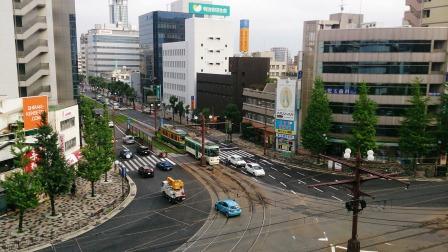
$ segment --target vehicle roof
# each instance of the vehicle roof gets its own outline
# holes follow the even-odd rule
[[[251,162],[252,163],[248,163],[248,165],[257,166],[261,166],[257,163]]]
[[[221,201],[227,203],[228,206],[235,206],[239,204],[235,201],[230,199],[225,199],[227,200],[223,200]]]
[[[127,149],[122,149],[121,152],[131,152],[131,150]]]
[[[138,146],[138,148],[145,149],[149,149],[149,147],[147,146],[141,145],[143,146]]]
[[[231,157],[236,158],[236,157],[241,158],[242,158],[240,155],[234,154],[232,155],[231,156]]]
[[[158,163],[164,164],[167,164],[172,165],[169,161],[162,161]]]
[[[143,166],[139,168],[141,168],[146,170],[147,169],[151,169],[149,170],[154,169],[152,167],[148,166]]]

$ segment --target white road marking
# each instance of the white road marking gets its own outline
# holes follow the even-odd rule
[[[282,182],[279,183],[281,184],[285,187],[287,187],[286,184],[285,184]]]
[[[289,177],[290,177],[292,176],[286,173],[282,173],[286,176]]]
[[[124,145],[121,146],[126,150],[130,150]]]
[[[273,167],[270,168],[278,172],[278,169],[277,169]]]
[[[392,244],[390,243],[385,243],[385,245],[392,246]]]
[[[353,196],[354,195],[348,194],[347,195],[352,198]]]
[[[331,188],[335,190],[339,190],[338,189],[332,186],[328,186]]]
[[[297,180],[299,181],[299,184],[304,184],[305,185],[307,183],[301,180]]]
[[[325,232],[323,232],[324,236],[324,237],[317,239],[320,241],[328,241],[328,237],[327,237]]]
[[[296,195],[296,192],[293,190],[289,190],[295,195]]]
[[[289,170],[291,170],[291,168],[287,166],[285,166],[283,167]]]
[[[273,179],[277,179],[271,175],[268,175]]]
[[[312,178],[311,179],[316,182],[321,182],[319,180]]]
[[[241,171],[241,172],[247,175],[248,173],[242,170]]]
[[[271,165],[273,164],[268,161],[263,159],[262,158],[262,162],[264,162]]]
[[[296,240],[296,238],[293,234],[292,239]]]
[[[252,177],[252,181],[253,179],[255,182],[259,182],[258,181],[256,178]]]
[[[298,172],[296,173],[302,176],[304,176],[306,175],[300,172]]]
[[[320,192],[325,192],[315,187],[313,187],[314,189]]]
[[[168,158],[166,158],[166,161],[170,162],[172,165],[176,165],[177,164]]]
[[[342,202],[344,201],[334,196],[331,197],[341,202]]]
[[[331,248],[331,252],[336,252],[335,248],[333,244],[330,244]]]

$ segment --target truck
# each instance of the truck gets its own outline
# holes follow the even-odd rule
[[[182,180],[178,179],[174,179],[171,177],[167,177],[167,179],[163,181],[162,180],[161,192],[164,197],[167,198],[170,203],[179,203],[186,199],[186,195],[184,189],[184,183]]]

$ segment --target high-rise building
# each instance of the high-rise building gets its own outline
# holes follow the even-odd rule
[[[272,50],[270,51],[274,52],[274,61],[281,62],[288,62],[289,60],[289,52],[287,48],[283,47],[275,47],[270,49]]]
[[[78,78],[75,1],[71,0],[66,1],[38,0],[16,1],[6,0],[0,2],[0,19],[2,23],[0,46],[2,53],[2,59],[0,63],[0,68],[3,72],[2,83],[0,87],[0,95],[12,98],[41,95],[48,95],[50,104],[62,103],[73,100],[78,94]]]
[[[405,23],[414,27],[448,27],[448,0],[406,0],[406,5],[409,6],[409,10],[405,12],[404,19]]]
[[[81,47],[83,47],[83,41],[88,42],[85,46],[86,68],[87,76],[108,76],[117,68],[127,67],[127,69],[137,71],[140,67],[139,32],[120,25],[115,25],[97,24],[94,29],[89,30],[87,34],[81,35]]]
[[[378,148],[376,156],[396,156],[398,152],[399,129],[407,108],[409,108],[413,81],[419,78],[421,85],[421,93],[428,98],[428,109],[430,113],[436,112],[440,94],[443,92],[443,84],[446,80],[448,52],[448,28],[436,27],[422,28],[391,28],[357,29],[321,30],[317,32],[314,42],[320,48],[314,52],[314,59],[305,62],[313,62],[314,67],[312,71],[307,70],[309,82],[301,83],[310,91],[313,86],[311,80],[319,75],[323,80],[333,114],[329,140],[332,144],[331,151],[335,154],[340,155],[345,147],[345,140],[351,133],[353,126],[352,114],[354,110],[354,105],[358,97],[360,83],[367,82],[369,98],[376,102],[378,106],[376,113],[378,120],[376,128],[376,136]],[[307,107],[311,97],[302,94],[302,108]],[[304,68],[308,69],[311,67],[304,64]]]
[[[139,39],[142,56],[140,71],[142,75],[142,89],[154,91],[159,98],[161,95],[162,91],[160,87],[163,82],[162,48],[162,43],[176,42],[185,40],[185,19],[189,18],[193,15],[186,13],[160,11],[156,11],[139,16]]]
[[[109,10],[110,24],[115,24],[115,25],[119,24],[123,26],[127,26],[128,24],[128,0],[109,0]]]
[[[81,34],[80,39],[80,49],[78,53],[78,68],[79,74],[86,75],[87,73],[87,44],[88,40],[86,34]]]
[[[229,67],[229,58],[233,56],[233,34],[232,23],[226,19],[204,18],[190,18],[185,21],[185,42],[163,43],[163,100],[168,103],[170,96],[175,96],[185,104],[189,104],[192,108],[196,108],[197,96],[197,73],[230,74]]]

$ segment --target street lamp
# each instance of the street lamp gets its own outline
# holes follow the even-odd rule
[[[120,161],[116,160],[114,162],[114,172],[118,171],[117,170],[117,168],[120,163]]]

